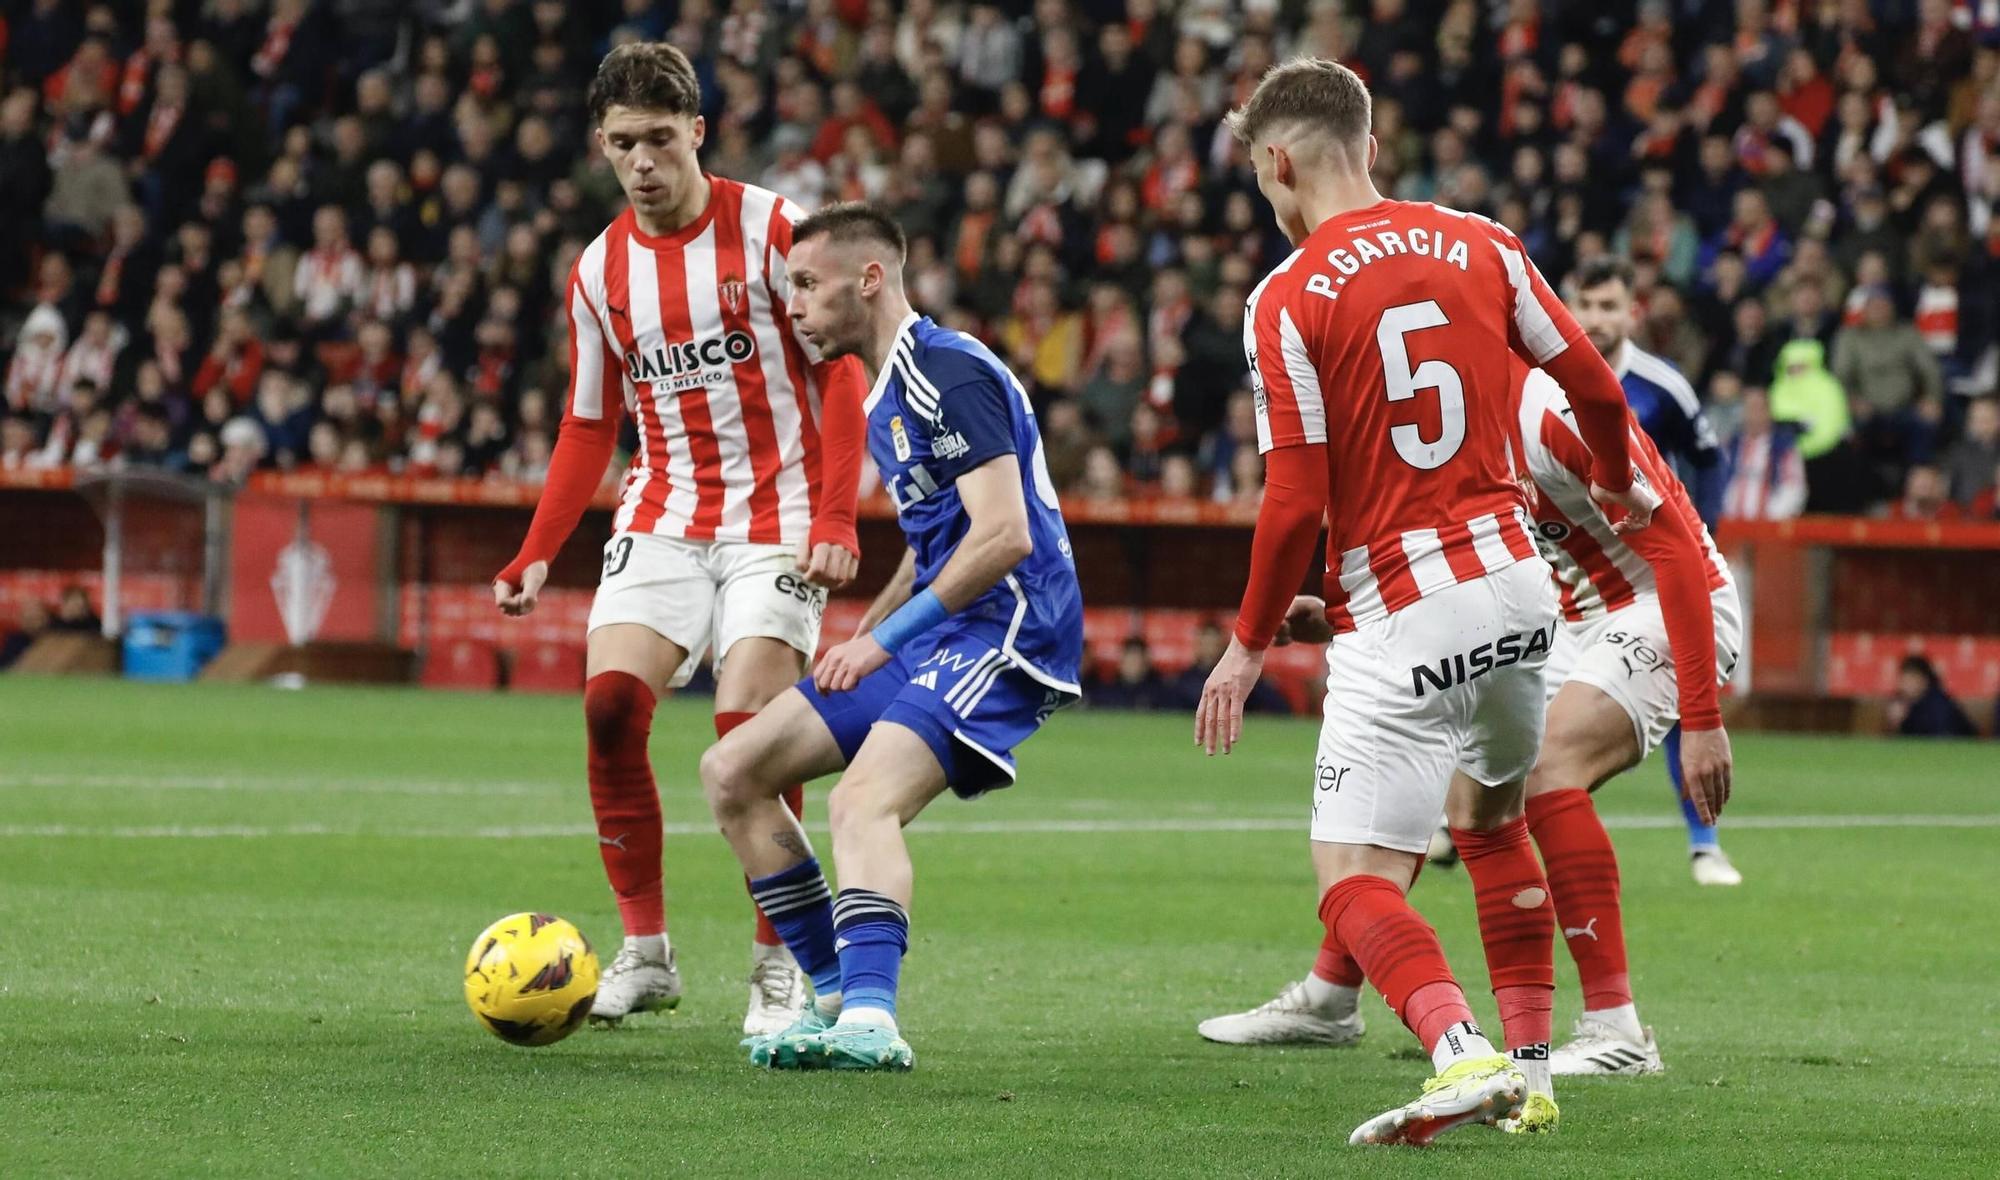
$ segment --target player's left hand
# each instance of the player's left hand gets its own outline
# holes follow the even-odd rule
[[[839,591],[852,582],[858,573],[859,556],[844,546],[828,542],[802,544],[795,566],[808,582],[831,591]]]
[[[1241,739],[1244,705],[1250,692],[1261,676],[1265,656],[1263,652],[1251,652],[1232,636],[1227,649],[1208,678],[1199,703],[1195,725],[1195,742],[1211,757],[1219,748],[1226,756]]]
[[[864,678],[889,663],[890,655],[871,634],[860,635],[827,651],[816,665],[813,675],[816,688],[823,693],[845,692],[851,690]]]
[[[1643,473],[1634,470],[1632,483],[1622,492],[1613,492],[1593,482],[1590,488],[1591,498],[1601,506],[1622,510],[1616,514],[1607,513],[1613,533],[1620,535],[1641,530],[1649,525],[1655,511],[1662,503],[1661,497],[1650,485]]]
[[[1731,794],[1733,761],[1729,740],[1725,728],[1685,731],[1681,734],[1680,757],[1685,792],[1702,823],[1713,825]]]

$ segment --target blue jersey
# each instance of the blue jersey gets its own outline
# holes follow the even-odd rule
[[[1719,441],[1692,386],[1671,363],[1627,341],[1615,366],[1629,406],[1657,448],[1664,454],[1688,489],[1702,520],[1712,525],[1716,520],[1727,475]]]
[[[1072,550],[1027,393],[1001,360],[972,336],[938,326],[927,317],[911,315],[901,326],[891,354],[867,398],[868,446],[898,512],[899,522],[916,559],[915,590],[930,586],[968,531],[970,520],[955,485],[959,477],[998,457],[1017,456],[1034,549],[1015,569],[939,629],[983,623],[1013,665],[1050,688],[1076,694],[1083,647],[1082,606]]]

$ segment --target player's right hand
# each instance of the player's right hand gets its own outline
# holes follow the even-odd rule
[[[1703,824],[1715,823],[1732,790],[1733,759],[1729,740],[1725,729],[1719,727],[1711,730],[1684,730],[1681,736],[1680,757],[1685,793]]]
[[[1320,597],[1300,594],[1294,598],[1273,640],[1273,646],[1283,646],[1293,642],[1312,644],[1322,644],[1331,641],[1333,630],[1326,618],[1326,602]]]
[[[496,579],[493,585],[496,606],[505,614],[512,617],[525,616],[534,610],[538,601],[539,593],[548,578],[549,566],[546,561],[537,561],[526,566],[521,573],[521,584],[517,587],[503,580]]]
[[[812,584],[836,593],[850,584],[858,574],[859,556],[840,544],[827,542],[809,543],[802,545],[796,564],[797,570]]]

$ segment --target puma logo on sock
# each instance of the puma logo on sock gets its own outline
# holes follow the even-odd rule
[[[1578,928],[1564,927],[1564,935],[1566,939],[1571,939],[1584,936],[1588,936],[1593,941],[1599,940],[1594,928],[1597,918],[1593,916],[1584,927]]]

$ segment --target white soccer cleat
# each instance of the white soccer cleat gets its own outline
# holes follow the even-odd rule
[[[1691,855],[1691,873],[1696,884],[1704,886],[1738,886],[1743,880],[1741,873],[1734,867],[1725,853],[1719,849],[1697,851]]]
[[[1375,1117],[1357,1127],[1350,1137],[1349,1145],[1395,1145],[1424,1146],[1445,1132],[1471,1124],[1498,1125],[1520,1119],[1527,1096],[1527,1079],[1503,1054],[1461,1060],[1427,1081],[1419,1099]]]
[[[1344,1011],[1326,1012],[1312,1006],[1306,997],[1304,980],[1291,982],[1273,999],[1249,1011],[1210,1018],[1197,1025],[1199,1034],[1212,1042],[1245,1045],[1287,1044],[1343,1046],[1358,1042],[1366,1029],[1357,1004]]]
[[[742,1027],[745,1036],[756,1037],[772,1036],[788,1028],[797,1021],[807,1001],[810,982],[785,946],[767,947],[757,944],[753,952],[753,964],[749,978],[749,1001]]]
[[[1606,1023],[1586,1017],[1577,1022],[1572,1040],[1552,1051],[1550,1057],[1551,1075],[1558,1077],[1606,1076],[1635,1076],[1663,1072],[1664,1066],[1651,1027],[1645,1028],[1643,1041],[1633,1041]]]
[[[679,1004],[682,988],[673,950],[669,949],[664,959],[653,957],[638,939],[628,937],[617,955],[601,977],[590,1015],[591,1021],[602,1024],[616,1024],[626,1016],[637,1012],[671,1010]]]

